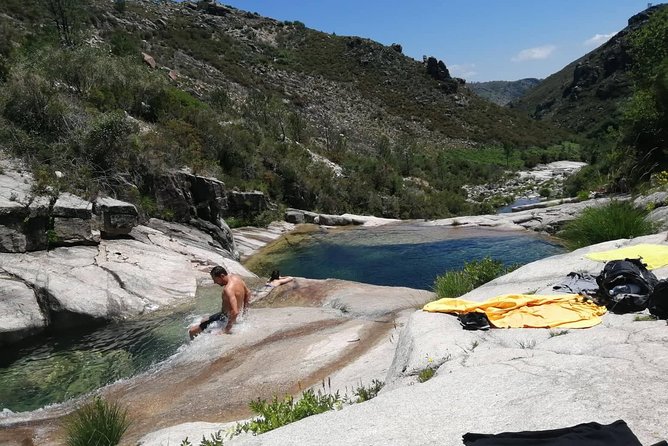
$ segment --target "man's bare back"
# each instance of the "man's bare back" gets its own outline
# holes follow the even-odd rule
[[[233,274],[226,275],[227,281],[223,285],[214,279],[215,282],[225,287],[222,293],[222,312],[229,318],[226,326],[224,332],[229,334],[233,325],[235,324],[239,313],[246,315],[251,294],[250,290],[240,276]]]

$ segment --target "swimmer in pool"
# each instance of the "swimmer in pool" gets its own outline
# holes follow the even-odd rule
[[[213,282],[223,287],[223,291],[221,295],[222,303],[221,312],[214,314],[198,323],[200,324],[192,325],[188,330],[191,340],[209,326],[212,322],[220,320],[226,325],[222,333],[231,334],[232,326],[237,322],[237,318],[240,313],[245,316],[248,310],[251,293],[249,289],[241,277],[235,274],[230,274],[221,266],[216,266],[210,272]]]

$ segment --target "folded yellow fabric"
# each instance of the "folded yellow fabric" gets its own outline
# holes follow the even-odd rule
[[[462,314],[472,312],[484,312],[492,325],[498,328],[584,328],[595,326],[601,322],[600,318],[606,311],[605,307],[599,306],[577,294],[536,295],[514,294],[508,294],[495,297],[482,302],[469,301],[457,298],[445,298],[428,303],[423,307],[424,311]]]
[[[586,254],[585,257],[594,260],[601,261],[620,260],[628,258],[641,258],[646,265],[649,270],[659,268],[668,264],[668,245],[650,244],[639,244],[617,249]]]

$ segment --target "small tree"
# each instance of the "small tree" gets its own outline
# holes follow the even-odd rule
[[[66,46],[73,46],[76,42],[76,35],[81,21],[82,9],[87,0],[42,0],[50,14],[55,25],[62,44]]]

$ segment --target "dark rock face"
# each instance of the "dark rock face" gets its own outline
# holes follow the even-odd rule
[[[427,74],[436,80],[443,81],[451,79],[449,71],[443,62],[433,57],[428,57],[426,62],[426,66]]]
[[[225,216],[250,216],[258,214],[273,208],[272,204],[268,200],[264,193],[257,191],[249,192],[229,191],[227,195],[228,208],[225,212]]]
[[[186,172],[180,171],[154,178],[152,188],[156,198],[158,209],[162,211],[169,211],[172,215],[172,219],[177,222],[187,223],[194,219],[201,219],[217,225],[228,206],[224,183],[212,178],[200,177]]]
[[[458,90],[459,86],[463,84],[461,80],[452,78],[444,62],[433,57],[425,57],[424,62],[426,66],[426,70],[428,75],[437,81],[438,81],[440,89],[447,94],[455,94]]]

